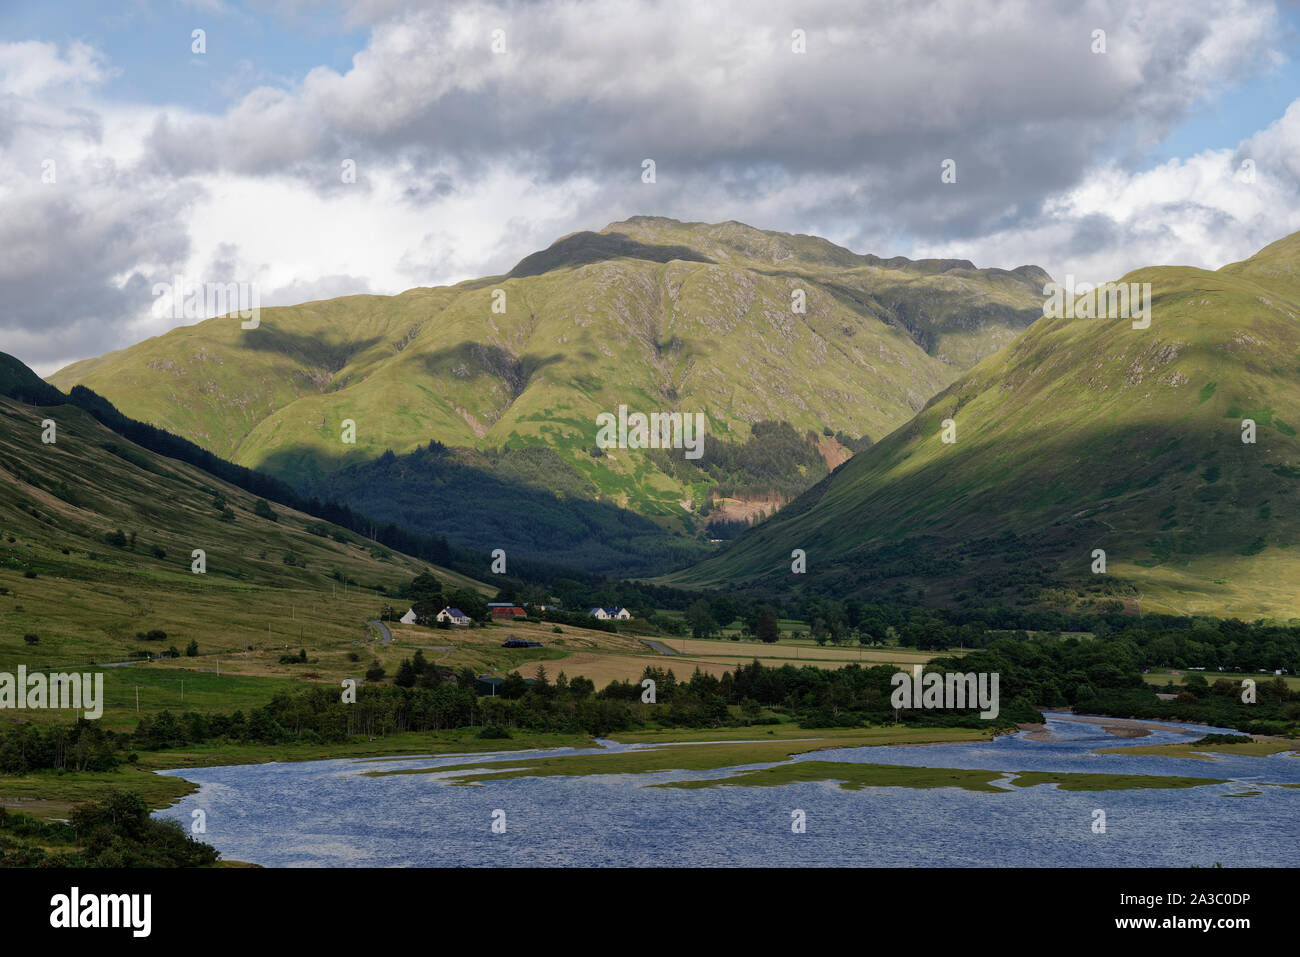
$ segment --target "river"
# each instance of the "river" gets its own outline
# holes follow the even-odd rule
[[[1097,772],[1229,779],[1227,783],[1175,789],[1064,791],[1051,784],[986,793],[950,788],[871,787],[847,791],[831,781],[762,787],[652,788],[659,782],[722,777],[731,770],[504,779],[471,786],[451,785],[434,773],[367,777],[365,771],[448,765],[580,753],[569,749],[416,758],[350,759],[162,771],[197,782],[201,789],[156,816],[180,820],[188,830],[195,808],[205,811],[205,839],[229,858],[269,866],[1021,866],[1300,866],[1300,789],[1267,785],[1300,785],[1300,759],[1292,754],[1200,760],[1131,754],[1095,754],[1093,749],[1186,742],[1218,728],[1162,722],[1145,738],[1119,738],[1100,726],[1047,715],[1048,741],[1023,732],[980,743],[838,749],[799,755],[795,759],[1007,771]],[[806,812],[806,832],[792,833],[792,810]],[[506,833],[493,833],[493,813],[505,811]],[[646,745],[603,743],[612,752]],[[1105,813],[1105,831],[1097,830],[1097,810]]]

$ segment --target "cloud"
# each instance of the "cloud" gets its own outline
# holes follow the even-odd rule
[[[1112,163],[1091,170],[1075,187],[1049,198],[1037,216],[978,239],[979,253],[992,265],[1012,265],[1032,248],[1040,264],[1059,279],[1068,274],[1093,283],[1116,279],[1137,266],[1156,264],[1190,265],[1211,270],[1249,257],[1266,245],[1300,228],[1300,99],[1292,104],[1282,118],[1233,148],[1207,150],[1185,160],[1175,159],[1146,170],[1127,171]],[[918,251],[925,256],[957,256],[972,253],[972,242],[922,243]]]
[[[265,304],[367,291],[386,293],[502,272],[559,236],[643,213],[816,233],[865,253],[956,256],[989,265],[1037,264],[1104,279],[1147,262],[1241,259],[1295,224],[1298,120],[1291,114],[1243,145],[1145,169],[1141,156],[1207,99],[1278,63],[1279,18],[1273,4],[1238,0],[1196,10],[1177,0],[1092,0],[1073,6],[1001,1],[918,0],[914,3],[632,0],[428,4],[358,0],[344,5],[346,24],[367,24],[370,37],[345,72],[317,66],[291,82],[261,65],[239,64],[222,86],[233,99],[219,112],[105,99],[105,79],[129,68],[86,44],[0,43],[0,241],[14,252],[0,266],[0,335],[40,367],[118,347],[167,328],[151,311],[151,285],[179,273],[206,282],[258,282]],[[299,0],[266,15],[314,18],[330,5]],[[1242,149],[1257,158],[1257,184],[1233,182]],[[216,4],[242,20],[272,6]],[[40,182],[45,158],[57,160],[58,184]],[[956,183],[939,181],[944,159],[956,161]],[[656,160],[657,183],[640,181],[646,157]],[[492,52],[492,30],[504,30],[506,53]],[[1106,31],[1106,53],[1092,53],[1096,29]],[[796,28],[805,32],[807,53],[791,50]],[[356,164],[355,183],[341,175],[347,159]]]

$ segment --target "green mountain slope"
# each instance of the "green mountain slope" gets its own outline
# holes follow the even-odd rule
[[[242,652],[245,641],[255,648],[286,642],[313,647],[329,640],[366,638],[365,621],[427,565],[342,528],[280,505],[258,507],[258,498],[189,464],[148,451],[107,429],[81,408],[68,404],[33,407],[6,395],[41,381],[11,357],[0,355],[0,624],[0,666],[41,666],[122,660],[135,651],[161,652],[196,641],[201,655]],[[449,587],[474,588],[490,595],[495,590],[448,569],[434,568]],[[193,550],[205,552],[206,571],[193,573]],[[137,636],[161,630],[168,638],[150,642]],[[43,442],[47,422],[54,422],[53,443]]]
[[[260,328],[243,331],[237,318],[215,318],[61,370],[49,380],[64,388],[81,383],[104,395],[128,415],[161,426],[240,464],[264,467],[306,488],[342,468],[374,461],[386,450],[410,454],[431,442],[487,454],[486,468],[495,469],[498,449],[549,445],[564,465],[566,492],[636,511],[669,530],[699,531],[706,504],[729,476],[739,497],[777,493],[755,475],[706,469],[714,444],[746,442],[756,422],[788,423],[799,435],[841,434],[845,441],[825,444],[827,460],[837,465],[850,439],[890,432],[965,368],[1008,342],[1038,315],[1045,274],[1035,267],[978,270],[965,261],[911,261],[858,255],[817,238],[762,231],[737,223],[712,225],[640,216],[597,232],[576,233],[523,260],[510,274],[443,287],[414,289],[393,297],[356,296],[262,311]],[[634,411],[704,412],[709,421],[703,470],[638,450],[596,452],[596,416],[624,404]],[[798,492],[826,473],[820,465],[781,478]],[[806,314],[792,312],[793,290],[807,294]],[[355,422],[355,444],[342,443],[344,419]]]
[[[1121,281],[1152,284],[1151,327],[1135,330],[1127,319],[1042,318],[1006,350],[985,360],[930,401],[921,413],[719,555],[672,578],[678,584],[760,583],[829,592],[899,595],[974,607],[1009,597],[1067,607],[1105,607],[1123,601],[1130,610],[1282,617],[1300,616],[1300,514],[1295,501],[1300,461],[1300,240],[1298,233],[1217,272],[1181,267],[1142,268]],[[807,573],[791,574],[791,551],[807,552]],[[1107,574],[1092,573],[1094,548],[1106,551]],[[1257,443],[1241,441],[1245,417],[1256,422]],[[943,420],[956,421],[956,443],[942,442]]]

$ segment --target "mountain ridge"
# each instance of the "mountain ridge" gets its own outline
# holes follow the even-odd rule
[[[1148,606],[1172,613],[1300,616],[1300,603],[1271,583],[1300,570],[1300,528],[1290,508],[1300,470],[1294,411],[1300,403],[1300,309],[1292,297],[1300,287],[1300,234],[1271,244],[1255,256],[1212,272],[1188,267],[1147,267],[1128,273],[1121,281],[1151,284],[1151,327],[1135,330],[1128,318],[1042,318],[1006,349],[983,360],[929,400],[918,414],[717,556],[668,578],[678,584],[790,584],[790,549],[806,548],[810,572],[806,585],[872,595],[892,590],[923,591],[932,602],[974,605],[1010,597],[1073,608],[1121,602],[1133,612]],[[1107,551],[1107,574],[1091,572],[1095,548]],[[1242,419],[1256,422],[1257,442],[1242,443]],[[945,419],[955,422],[956,442],[942,443]]]
[[[740,223],[686,224],[660,217],[633,217],[596,232],[578,231],[525,258],[509,273],[445,287],[419,287],[394,296],[354,296],[262,310],[258,329],[244,330],[228,316],[204,320],[99,358],[72,364],[48,378],[55,385],[87,384],[130,415],[184,436],[238,464],[265,467],[301,487],[320,486],[341,470],[375,462],[385,451],[410,455],[430,442],[484,452],[541,445],[554,449],[594,501],[637,512],[670,533],[701,537],[720,487],[733,486],[747,497],[766,497],[774,487],[758,473],[734,474],[623,450],[596,448],[595,417],[625,404],[632,410],[704,412],[715,462],[733,462],[759,422],[787,423],[812,448],[827,434],[847,449],[893,429],[971,362],[1009,342],[1041,313],[1041,269],[977,270],[964,260],[887,260],[853,253],[823,239],[755,229]],[[802,490],[827,472],[826,465],[798,465]],[[345,420],[355,423],[355,445],[341,442]]]

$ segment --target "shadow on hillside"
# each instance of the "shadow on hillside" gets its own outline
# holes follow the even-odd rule
[[[638,259],[661,263],[679,260],[712,264],[713,260],[686,246],[674,245],[652,245],[641,243],[622,233],[604,234],[586,231],[559,240],[546,249],[525,257],[507,274],[507,278],[519,278],[538,275],[558,268],[580,266],[602,261],[624,258]]]
[[[334,344],[317,336],[294,333],[264,322],[255,330],[243,330],[240,345],[253,351],[278,353],[290,356],[307,365],[323,369],[332,374],[341,370],[357,355],[380,343],[382,339],[378,337]]]
[[[454,545],[481,550],[486,558],[492,549],[504,547],[512,563],[518,559],[612,575],[654,574],[704,553],[697,543],[668,534],[649,519],[631,511],[576,495],[556,493],[584,480],[552,450],[533,449],[539,456],[516,450],[528,482],[510,479],[493,468],[465,463],[463,452],[432,443],[405,455],[388,454],[366,461],[322,455],[319,450],[301,447],[278,450],[261,467],[293,482],[304,495],[337,500],[374,518],[418,532],[444,537]]]
[[[1096,423],[1076,430],[1042,427],[1011,435],[994,420],[965,422],[964,434],[951,453],[912,463],[917,443],[937,442],[938,422],[959,404],[958,397],[940,393],[928,412],[853,458],[771,518],[744,533],[715,557],[672,579],[674,583],[787,575],[792,547],[818,555],[819,575],[856,588],[908,579],[938,585],[968,579],[1037,586],[1058,574],[1090,584],[1093,548],[1105,548],[1110,561],[1174,570],[1191,561],[1223,563],[1226,579],[1233,564],[1270,548],[1293,549],[1300,543],[1300,525],[1278,507],[1295,494],[1295,451],[1285,427],[1267,426],[1273,449],[1264,455],[1239,440],[1239,417],[1225,416],[1227,401],[1192,420],[1168,421],[1153,413],[1131,417],[1123,428]]]
[[[530,355],[518,357],[498,346],[479,343],[461,343],[454,346],[426,354],[420,357],[430,375],[443,378],[468,379],[489,376],[505,381],[510,390],[512,400],[521,395],[534,374],[544,367],[560,362],[564,357],[559,352],[546,357]]]

